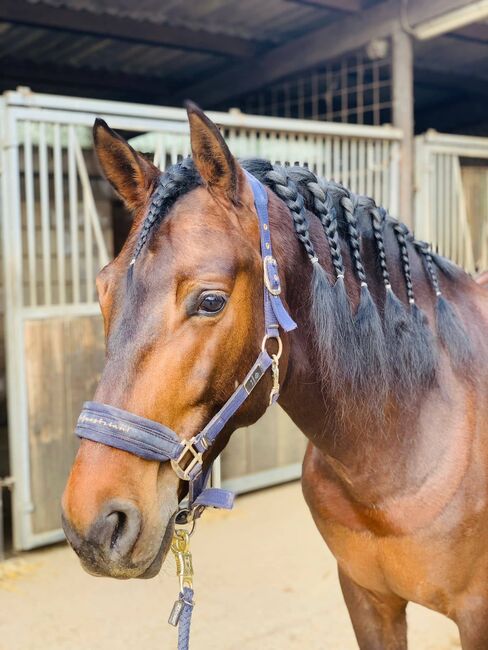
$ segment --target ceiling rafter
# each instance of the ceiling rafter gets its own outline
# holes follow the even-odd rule
[[[307,5],[333,11],[344,13],[353,13],[362,10],[362,4],[361,0],[288,0],[293,3],[303,5]]]
[[[209,53],[220,56],[242,58],[255,56],[262,46],[258,42],[224,34],[193,30],[188,28],[151,22],[146,20],[135,20],[126,17],[95,13],[84,10],[75,10],[62,7],[53,7],[40,3],[34,4],[25,0],[3,0],[0,4],[0,21],[10,23],[47,28],[143,44]]]
[[[373,39],[389,37],[396,30],[401,28],[400,17],[400,4],[398,0],[387,0],[357,13],[348,15],[325,26],[296,38],[268,51],[252,62],[233,65],[214,75],[211,86],[205,80],[185,88],[185,97],[190,97],[206,106],[218,106],[226,101],[274,82],[281,78],[297,73],[363,47]],[[447,12],[468,5],[470,0],[416,0],[409,5],[408,20],[414,26]],[[183,95],[176,95],[175,101],[183,99]]]

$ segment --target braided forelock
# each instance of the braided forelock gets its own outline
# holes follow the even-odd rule
[[[168,168],[167,171],[160,176],[157,186],[153,193],[147,213],[139,233],[134,250],[131,265],[135,263],[154,228],[158,225],[178,198],[192,189],[202,184],[202,180],[195,167],[191,158],[187,158],[182,161]]]

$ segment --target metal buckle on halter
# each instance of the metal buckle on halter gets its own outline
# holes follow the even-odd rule
[[[263,260],[264,278],[264,282],[267,289],[272,295],[276,296],[280,295],[281,291],[281,286],[278,271],[277,263],[276,259],[272,256],[266,256]],[[270,268],[270,264],[273,268],[271,270],[273,274],[273,280],[270,279],[270,274],[269,276]],[[273,285],[273,281],[275,283],[273,287]]]
[[[202,452],[199,452],[193,445],[195,441],[195,437],[188,440],[182,441],[184,448],[177,459],[171,459],[171,464],[173,469],[179,478],[188,481],[193,480],[189,473],[198,465],[203,465],[203,461]],[[187,456],[188,453],[192,458],[186,467],[182,467],[181,464]]]

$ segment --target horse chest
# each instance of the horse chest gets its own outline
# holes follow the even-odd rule
[[[303,487],[305,497],[320,532],[344,572],[360,586],[377,593],[392,593],[447,614],[453,607],[452,594],[461,594],[472,585],[472,568],[474,561],[478,563],[477,575],[486,581],[488,577],[488,493],[486,463],[481,455],[471,455],[473,461],[467,464],[450,463],[441,467],[440,478],[435,477],[424,487],[371,508],[355,502],[341,488],[339,484],[327,476],[314,460],[310,449],[304,464]]]

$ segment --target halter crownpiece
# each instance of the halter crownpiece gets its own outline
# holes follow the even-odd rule
[[[263,297],[265,329],[261,351],[246,377],[223,406],[199,433],[186,441],[165,425],[118,408],[97,402],[86,402],[79,417],[75,432],[78,436],[132,453],[145,459],[163,462],[169,460],[178,477],[189,482],[189,510],[194,510],[198,505],[197,514],[206,506],[221,508],[232,508],[234,494],[224,490],[206,487],[212,464],[203,469],[204,455],[214,444],[223,428],[244,402],[271,366],[273,375],[273,386],[270,397],[270,405],[279,398],[279,359],[282,347],[279,331],[280,326],[286,333],[296,328],[296,324],[286,310],[280,298],[281,288],[277,262],[273,257],[268,216],[268,198],[266,189],[254,176],[245,172],[252,189],[260,230],[261,252],[263,260],[264,293]],[[278,352],[270,356],[267,350],[267,343],[271,338],[278,342]]]

